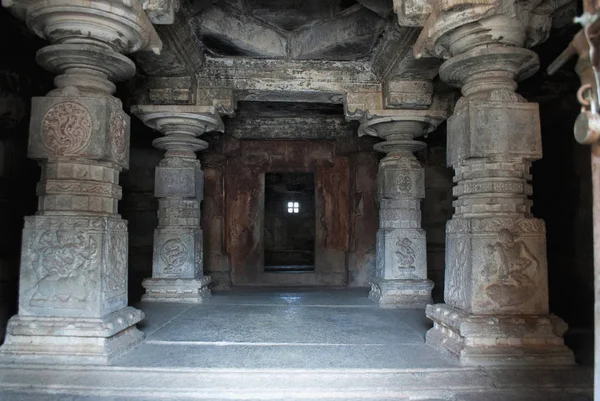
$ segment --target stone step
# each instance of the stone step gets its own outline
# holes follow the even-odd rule
[[[522,367],[504,368],[382,369],[243,369],[153,368],[105,366],[54,366],[50,368],[38,365],[0,365],[0,401],[25,401],[66,400],[72,401],[147,400],[312,400],[328,401],[332,400],[355,401],[363,400],[482,401],[592,401],[593,370],[589,368],[526,368]]]

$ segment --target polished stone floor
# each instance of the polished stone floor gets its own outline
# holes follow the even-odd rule
[[[424,345],[424,335],[430,324],[422,310],[389,310],[376,308],[368,299],[366,291],[317,290],[298,292],[283,292],[259,290],[238,290],[233,293],[214,294],[209,304],[199,305],[166,304],[138,305],[147,315],[140,328],[146,333],[146,339],[140,347],[116,362],[119,366],[237,368],[400,368],[449,367],[455,364]]]
[[[234,291],[217,293],[206,304],[196,305],[161,303],[144,303],[136,305],[147,314],[140,327],[147,336],[143,343],[108,366],[78,366],[0,365],[0,400],[44,401],[49,400],[173,400],[186,399],[209,400],[383,400],[524,401],[533,400],[566,401],[590,401],[592,369],[579,368],[464,368],[426,345],[424,339],[430,323],[422,310],[394,310],[377,308],[369,301],[365,290],[346,290],[324,289],[316,290],[238,289]]]

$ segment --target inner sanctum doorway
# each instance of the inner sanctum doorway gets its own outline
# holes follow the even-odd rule
[[[314,173],[265,173],[264,235],[264,268],[266,272],[297,273],[314,271],[315,247],[315,200]]]

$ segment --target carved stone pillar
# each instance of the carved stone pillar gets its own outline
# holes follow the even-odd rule
[[[117,213],[117,203],[121,196],[119,172],[128,166],[129,144],[129,118],[122,110],[121,101],[111,96],[116,87],[111,81],[124,80],[134,75],[134,63],[121,54],[151,47],[159,49],[160,42],[138,2],[98,1],[79,3],[65,0],[29,1],[6,2],[40,36],[56,43],[43,48],[37,54],[38,64],[59,74],[55,80],[56,88],[45,97],[33,98],[28,157],[41,161],[42,175],[38,187],[39,209],[35,216],[26,217],[22,243],[18,315],[12,317],[8,324],[6,342],[0,350],[3,357],[52,363],[68,362],[85,363],[104,362],[140,342],[143,336],[134,325],[144,317],[142,312],[127,306],[127,259],[128,247],[127,224]]]
[[[446,271],[445,304],[427,306],[426,314],[435,324],[427,334],[427,343],[448,352],[465,364],[561,364],[573,362],[573,354],[563,344],[562,336],[567,326],[561,319],[549,314],[545,230],[544,221],[532,217],[530,210],[532,203],[527,197],[532,193],[529,169],[533,161],[541,158],[542,152],[538,104],[528,102],[516,93],[517,81],[532,75],[538,69],[538,59],[535,53],[525,48],[525,24],[509,15],[521,15],[516,9],[519,5],[506,2],[503,8],[480,10],[465,14],[471,18],[460,25],[461,18],[457,14],[453,25],[448,23],[452,12],[432,14],[427,31],[431,52],[442,52],[451,57],[440,68],[440,77],[445,83],[462,88],[463,97],[458,101],[453,115],[448,121],[448,146],[447,161],[455,170],[455,214],[446,226]],[[474,16],[485,11],[485,17],[477,20]]]
[[[427,277],[426,235],[421,226],[421,213],[420,204],[425,191],[424,169],[412,153],[427,146],[413,139],[433,130],[439,122],[422,111],[396,111],[388,110],[383,112],[389,115],[375,117],[362,123],[360,130],[365,133],[378,136],[386,140],[375,145],[374,149],[387,154],[380,162],[378,176],[379,228],[377,235],[377,247],[375,276],[371,282],[370,298],[382,307],[401,308],[423,308],[432,302],[431,295],[433,284]]]
[[[153,277],[145,280],[142,284],[146,290],[143,300],[150,301],[200,303],[210,296],[209,284],[211,278],[203,275],[203,238],[200,222],[201,218],[200,205],[203,198],[204,178],[200,162],[194,153],[208,148],[208,143],[195,137],[207,131],[223,131],[223,124],[218,113],[208,112],[209,107],[193,106],[160,106],[145,105],[133,107],[133,112],[147,125],[163,133],[165,137],[156,139],[153,143],[155,147],[166,150],[165,156],[155,171],[155,195],[159,198],[158,223],[154,236]]]

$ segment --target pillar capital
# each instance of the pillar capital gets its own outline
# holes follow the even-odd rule
[[[359,136],[368,135],[382,138],[389,141],[399,139],[411,139],[426,135],[434,131],[441,122],[446,119],[448,115],[447,111],[441,109],[437,110],[417,110],[395,109],[382,109],[378,110],[368,110],[361,121],[358,132]]]
[[[136,105],[131,108],[132,113],[142,120],[145,124],[151,128],[159,131],[163,134],[168,136],[173,135],[186,135],[194,137],[199,136],[207,132],[213,131],[224,132],[224,124],[215,106],[206,106],[164,105]]]
[[[9,8],[19,17],[25,20],[29,28],[42,38],[54,44],[82,44],[95,45],[125,54],[143,50],[151,50],[158,54],[162,47],[162,43],[142,7],[142,3],[138,0],[47,0],[43,1],[29,0],[2,0],[2,5]]]
[[[423,29],[414,47],[416,57],[432,57],[447,58],[454,56],[476,44],[503,45],[522,47],[531,47],[546,40],[551,27],[551,14],[559,6],[558,2],[552,5],[541,3],[520,2],[513,0],[487,0],[474,2],[470,0],[437,0],[428,7],[396,7],[396,11],[399,15],[399,22],[412,21],[417,24],[422,23]],[[465,31],[469,31],[469,37],[464,36]],[[461,38],[456,38],[457,32]],[[425,17],[427,11],[429,15]]]
[[[211,131],[223,132],[224,128],[222,120],[214,107],[202,106],[143,105],[139,105],[132,108],[132,113],[138,117],[148,126],[166,135],[153,141],[153,145],[160,149],[166,150],[166,158],[177,156],[195,159],[195,152],[208,149],[208,143],[195,137]]]
[[[114,82],[130,79],[135,73],[135,64],[123,54],[144,50],[151,50],[158,54],[162,48],[162,43],[138,0],[103,0],[83,1],[55,0],[41,1],[19,0],[3,0],[3,5],[25,20],[30,29],[42,38],[48,40],[52,44],[39,50],[37,56],[38,64],[53,73],[58,75],[55,79],[56,88],[47,95],[55,97],[67,96],[110,97],[116,90]],[[120,108],[120,101],[114,100]]]

